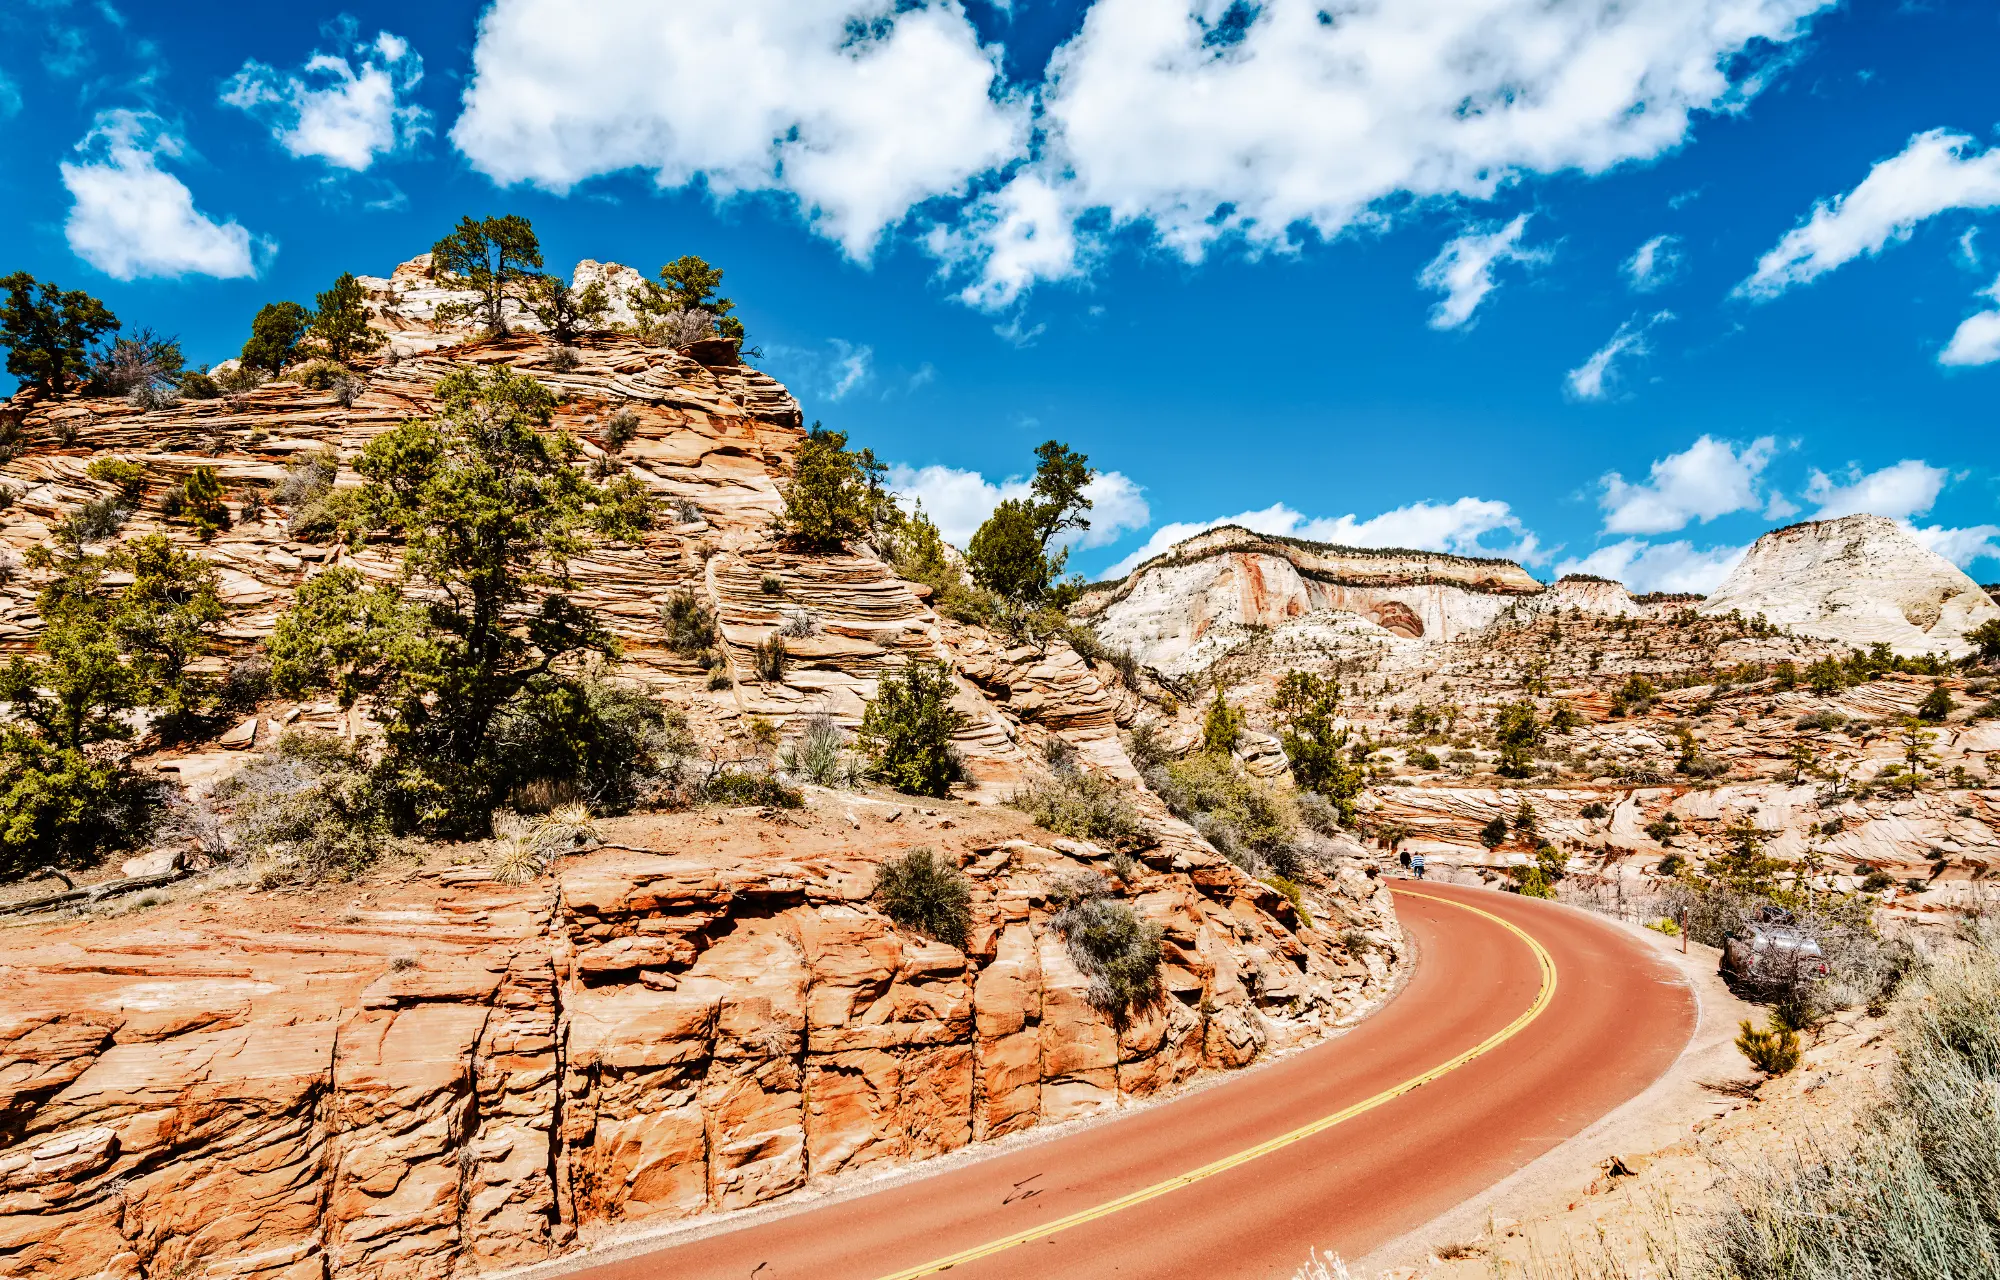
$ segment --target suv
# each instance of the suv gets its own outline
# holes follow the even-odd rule
[[[1760,908],[1755,919],[1725,937],[1719,971],[1731,988],[1762,992],[1786,988],[1798,982],[1824,979],[1830,971],[1819,942],[1796,925],[1790,912],[1772,905]]]

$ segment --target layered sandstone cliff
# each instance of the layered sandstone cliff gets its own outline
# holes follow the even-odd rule
[[[270,894],[225,865],[123,915],[33,925],[0,949],[0,1275],[449,1276],[532,1263],[614,1228],[738,1208],[836,1178],[1134,1101],[1322,1033],[1384,991],[1402,947],[1384,887],[1354,859],[1305,888],[1312,918],[1220,856],[1142,787],[1118,731],[1144,712],[1138,695],[1058,639],[1031,643],[942,619],[870,549],[802,555],[770,532],[802,433],[800,408],[782,386],[722,350],[674,351],[603,333],[562,351],[531,331],[489,340],[433,321],[442,296],[419,260],[369,284],[390,346],[345,387],[318,392],[284,380],[239,395],[145,410],[121,399],[14,400],[18,448],[0,467],[0,541],[19,557],[0,588],[0,646],[32,649],[40,574],[19,562],[82,502],[115,492],[87,472],[97,458],[136,462],[147,478],[119,537],[159,530],[195,546],[162,499],[197,466],[213,466],[227,491],[231,524],[198,549],[218,566],[229,615],[207,671],[251,656],[303,580],[337,563],[383,579],[398,571],[395,546],[301,540],[276,488],[299,458],[331,452],[343,486],[369,438],[434,406],[434,386],[453,368],[502,362],[545,381],[595,473],[633,475],[659,499],[662,519],[636,543],[598,545],[576,561],[571,598],[598,611],[624,644],[619,671],[683,714],[702,753],[741,759],[818,711],[851,728],[885,672],[917,656],[947,664],[966,723],[955,741],[970,780],[959,800],[924,811],[897,797],[814,791],[803,813],[739,811],[617,819],[603,825],[612,845],[525,887],[492,882],[480,848],[435,850],[350,889]],[[1088,868],[1164,933],[1163,997],[1125,1021],[1102,1013],[1048,917],[1051,881]],[[1125,856],[1043,834],[992,802],[1047,774],[1056,755],[1123,783],[1148,832]],[[960,864],[974,885],[973,934],[961,950],[895,928],[867,900],[880,861],[925,846]],[[158,752],[141,737],[133,765],[200,793],[291,728],[366,736],[363,711],[266,699],[217,741]],[[726,681],[665,646],[657,608],[683,590],[715,612]],[[758,678],[755,649],[804,615],[781,677]],[[631,442],[611,451],[612,417],[634,425]]]
[[[1835,639],[1858,647],[1887,642],[1895,652],[1911,655],[1934,652],[1956,657],[1971,650],[1965,634],[1987,620],[2000,619],[2000,609],[1971,577],[1920,543],[1898,523],[1881,516],[1859,514],[1832,520],[1807,522],[1764,534],[1702,608],[1704,612],[1758,615],[1803,634]]]
[[[1191,538],[1113,584],[1090,593],[1077,608],[1107,642],[1130,650],[1140,662],[1173,675],[1199,670],[1259,632],[1366,625],[1373,637],[1444,642],[1487,626],[1513,602],[1542,592],[1542,585],[1514,563],[1418,551],[1347,548],[1266,536],[1228,525]]]

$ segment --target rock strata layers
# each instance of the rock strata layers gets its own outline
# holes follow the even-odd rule
[[[617,848],[567,860],[552,880],[509,888],[474,866],[311,902],[207,898],[146,917],[59,929],[0,945],[0,1273],[12,1277],[252,1276],[304,1280],[473,1274],[537,1262],[621,1228],[758,1205],[804,1187],[1125,1105],[1317,1034],[1381,992],[1402,946],[1381,883],[1353,869],[1334,878],[1308,925],[1283,896],[1187,841],[1157,846],[1119,872],[1094,846],[1048,841],[1007,811],[920,810],[834,799],[800,817],[718,823],[698,814],[605,823]],[[1050,881],[1091,868],[1164,935],[1161,996],[1121,1020],[1106,1015],[1051,920]],[[893,925],[869,901],[877,863],[921,843],[962,864],[973,886],[972,929],[962,950]]]

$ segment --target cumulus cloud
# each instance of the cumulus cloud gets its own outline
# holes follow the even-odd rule
[[[450,137],[476,168],[503,185],[523,182],[561,193],[594,176],[630,169],[649,171],[663,189],[699,182],[718,197],[761,190],[795,195],[811,221],[855,258],[867,258],[883,232],[921,201],[963,191],[970,178],[1019,156],[1027,143],[1028,107],[999,87],[999,50],[984,48],[956,0],[905,5],[885,0],[743,0],[727,5],[692,5],[670,0],[604,0],[583,6],[562,0],[497,0],[481,17],[463,109]]]
[[[1002,500],[1027,498],[1031,492],[1031,478],[1011,477],[997,484],[986,479],[981,473],[938,465],[917,468],[892,464],[888,477],[890,490],[909,507],[920,500],[927,515],[936,523],[945,540],[962,548]],[[1125,533],[1145,527],[1152,518],[1141,487],[1119,471],[1099,473],[1082,491],[1094,504],[1087,514],[1092,526],[1087,530],[1068,532],[1064,542],[1087,548],[1109,545]]]
[[[1948,343],[1938,356],[1939,363],[1949,367],[1965,367],[1985,365],[2000,359],[2000,309],[1988,309],[1971,315],[1961,322]],[[2000,302],[2000,278],[1979,295]]]
[[[423,78],[423,61],[405,39],[383,30],[371,42],[360,42],[351,17],[330,28],[337,44],[334,52],[315,51],[299,70],[281,75],[274,67],[251,59],[221,88],[221,102],[246,112],[270,127],[273,136],[294,157],[319,159],[334,167],[357,172],[368,169],[376,158],[408,147],[429,130],[429,112],[405,100]]]
[[[668,188],[699,182],[718,195],[775,189],[796,196],[812,222],[858,258],[923,202],[931,246],[976,306],[1005,307],[1034,283],[1084,272],[1111,230],[1135,225],[1190,262],[1231,236],[1255,251],[1287,249],[1433,201],[1487,200],[1525,175],[1577,171],[1593,175],[1683,144],[1698,113],[1737,110],[1760,89],[1772,54],[1833,0],[1483,0],[1476,4],[1269,0],[1253,7],[1206,0],[1095,0],[1032,94],[1004,89],[997,50],[982,47],[958,0],[746,0],[719,8],[654,0],[496,0],[479,23],[472,80],[452,138],[477,168],[503,183],[529,182],[560,192],[598,174],[640,168]]]
[[[1740,447],[1704,434],[1686,450],[1652,462],[1647,482],[1631,484],[1615,471],[1603,476],[1600,504],[1606,513],[1604,528],[1609,533],[1653,534],[1678,530],[1697,519],[1703,523],[1732,512],[1754,509],[1763,504],[1757,488],[1762,473],[1778,450],[1775,438],[1765,436]]]
[[[1815,468],[1809,475],[1805,496],[1817,506],[1814,519],[1831,519],[1863,512],[1902,520],[1929,511],[1949,478],[1946,470],[1914,459],[1907,459],[1869,473],[1851,465],[1843,475],[1833,476]]]
[[[1762,84],[1754,67],[1730,78],[1753,43],[1790,41],[1825,0],[1486,0],[1478,5],[1264,0],[1247,24],[1229,21],[1244,6],[1152,0],[1096,0],[1077,34],[1053,56],[1038,123],[1047,142],[1014,180],[1054,191],[1069,224],[1144,225],[1170,250],[1193,262],[1223,237],[1238,237],[1253,250],[1293,248],[1302,231],[1327,237],[1386,218],[1382,207],[1400,197],[1485,200],[1522,175],[1572,170],[1598,174],[1624,161],[1655,157],[1684,141],[1696,112],[1735,109]],[[1020,276],[990,270],[981,282],[987,301],[1005,303],[1021,288]],[[1061,277],[1077,269],[1044,235],[1041,278]]]
[[[1584,573],[1619,581],[1634,593],[1659,592],[1709,594],[1717,588],[1748,550],[1748,546],[1725,546],[1697,549],[1686,540],[1657,544],[1630,538],[1598,548],[1586,557],[1564,560],[1555,567],[1558,574]]]
[[[1545,558],[1534,535],[1525,530],[1506,502],[1465,497],[1450,503],[1416,502],[1364,520],[1354,515],[1309,518],[1283,504],[1200,522],[1174,522],[1157,529],[1145,544],[1105,571],[1103,578],[1116,578],[1192,536],[1222,525],[1237,525],[1257,532],[1349,546],[1427,550],[1474,556],[1505,556],[1530,563]],[[1512,542],[1493,546],[1485,540],[1495,532],[1511,536]]]
[[[1505,262],[1535,263],[1547,260],[1547,251],[1524,248],[1521,242],[1529,215],[1521,214],[1502,226],[1481,231],[1469,231],[1449,241],[1419,275],[1419,283],[1426,289],[1444,293],[1446,297],[1434,306],[1429,322],[1432,328],[1448,329],[1466,326],[1483,300],[1496,286],[1493,269]]]
[[[1926,547],[1964,569],[1979,559],[2000,559],[2000,526],[1982,525],[1955,529],[1936,526],[1919,526],[1906,523],[1906,528]]]
[[[1773,298],[1794,285],[1806,283],[1863,255],[1878,254],[1887,244],[1907,239],[1920,222],[1954,209],[1988,209],[2000,205],[2000,148],[1976,152],[1972,137],[1940,129],[1914,135],[1901,153],[1876,163],[1861,183],[1848,193],[1815,203],[1809,217],[1761,257],[1753,274],[1738,286],[1738,293],[1757,299]]]
[[[65,228],[70,249],[86,262],[116,279],[202,275],[224,278],[253,277],[258,273],[249,232],[234,220],[222,224],[197,209],[186,183],[160,167],[160,160],[183,157],[186,144],[155,115],[123,109],[102,111],[76,149],[85,159],[60,165],[62,180],[74,200]]]
[[[1621,267],[1631,289],[1637,292],[1649,292],[1668,282],[1676,275],[1683,261],[1679,237],[1662,233],[1642,243]]]
[[[1601,400],[1607,398],[1617,379],[1616,363],[1623,357],[1639,357],[1649,353],[1648,334],[1654,326],[1674,319],[1673,312],[1659,311],[1643,321],[1636,317],[1621,324],[1610,340],[1578,367],[1569,371],[1565,379],[1566,389],[1570,397],[1581,400]]]

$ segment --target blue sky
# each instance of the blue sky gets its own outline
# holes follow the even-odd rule
[[[1765,528],[1860,509],[1899,518],[1983,581],[2000,578],[2000,477],[1991,443],[2000,371],[2000,9],[1973,3],[1826,5],[1814,0],[1112,0],[996,6],[885,0],[599,0],[264,8],[186,2],[169,12],[74,0],[19,0],[0,14],[0,270],[20,269],[101,295],[127,324],[176,332],[197,362],[233,355],[258,304],[310,297],[342,269],[378,275],[425,249],[463,213],[519,212],[533,219],[552,267],[589,257],[651,269],[690,251],[720,264],[765,365],[818,417],[898,463],[897,478],[962,541],[1046,437],[1067,440],[1109,473],[1078,566],[1095,576],[1219,518],[1329,540],[1516,555],[1542,576],[1580,567],[1648,589],[1706,589]]]

